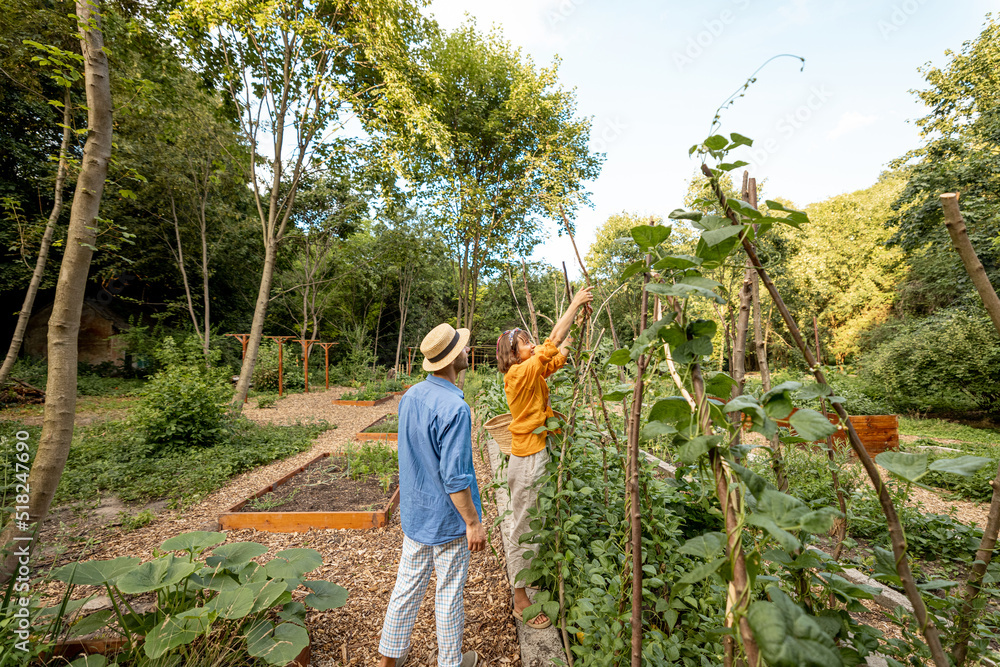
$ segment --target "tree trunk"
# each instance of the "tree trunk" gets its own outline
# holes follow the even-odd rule
[[[47,514],[66,462],[73,434],[77,384],[78,336],[88,274],[96,238],[96,224],[112,149],[112,105],[108,60],[104,52],[100,13],[96,4],[79,0],[75,6],[80,25],[88,115],[88,131],[72,205],[67,240],[48,328],[48,375],[42,432],[29,477],[28,523],[11,521],[0,540],[0,546],[14,541],[31,552],[34,544],[33,538]],[[18,554],[12,553],[6,560],[1,576],[5,582],[18,564]]]
[[[63,128],[63,138],[60,146],[53,205],[41,242],[35,268],[19,314],[14,334],[5,359],[0,369],[0,387],[6,384],[21,347],[28,322],[32,314],[34,301],[43,276],[54,231],[63,207],[63,192],[67,169],[67,155],[71,134],[71,102],[70,89],[66,86],[64,97]]]
[[[200,203],[199,216],[202,251],[202,283],[204,314],[203,322],[204,326],[204,336],[203,351],[207,361],[209,355],[210,335],[210,304],[209,281],[209,259],[207,239],[207,229],[206,208],[210,184],[207,177],[203,185],[203,196]]]
[[[277,251],[277,240],[272,238],[266,241],[265,250],[265,259],[248,342],[234,396],[234,409],[239,411],[247,396],[249,389],[253,370],[259,349],[266,315],[268,307]]]
[[[171,194],[170,199],[177,249],[175,256],[182,278],[189,315],[193,323],[196,335],[201,339],[202,338],[201,329],[197,321],[197,317],[195,311],[185,264],[179,221],[176,211],[174,198]]]

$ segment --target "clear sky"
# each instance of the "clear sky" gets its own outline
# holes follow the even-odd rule
[[[704,0],[700,2],[665,0],[434,0],[428,10],[446,30],[455,28],[471,14],[482,32],[497,24],[506,38],[542,67],[561,57],[560,79],[564,87],[576,89],[579,114],[593,117],[591,148],[607,154],[601,176],[589,185],[595,207],[579,212],[577,239],[583,253],[608,215],[623,211],[663,216],[681,206],[688,182],[698,165],[686,150],[706,137],[715,109],[770,57],[787,52],[805,58],[804,70],[798,60],[781,57],[763,69],[744,97],[723,114],[721,133],[738,132],[755,140],[753,153],[736,156],[751,163],[751,176],[767,179],[766,198],[783,197],[801,206],[871,185],[889,162],[921,144],[914,121],[927,113],[911,90],[926,87],[918,68],[927,63],[944,67],[947,48],[957,51],[981,32],[987,12],[1000,10],[997,0]],[[536,251],[534,258],[575,266],[569,241],[556,237],[554,222],[550,239]]]

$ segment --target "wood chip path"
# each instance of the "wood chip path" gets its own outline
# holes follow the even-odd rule
[[[278,551],[290,548],[316,548],[323,556],[324,566],[307,576],[339,583],[351,592],[346,606],[326,612],[310,611],[307,621],[312,643],[312,666],[325,667],[336,665],[377,665],[379,635],[397,570],[403,537],[397,514],[386,528],[369,531],[345,530],[318,530],[297,534],[275,534],[248,530],[228,532],[228,542],[254,541],[270,548],[260,560],[268,560]],[[243,413],[256,422],[289,424],[323,420],[338,426],[319,435],[310,450],[241,475],[185,512],[161,511],[154,523],[129,533],[110,527],[99,527],[91,530],[89,547],[72,547],[58,559],[62,562],[84,559],[110,559],[125,555],[151,558],[154,549],[171,536],[194,530],[214,530],[217,516],[235,503],[324,452],[341,452],[360,430],[382,416],[397,412],[399,398],[377,407],[334,406],[330,401],[348,389],[334,389],[287,396],[272,408],[258,409],[249,403]],[[519,665],[520,657],[514,622],[510,613],[510,592],[499,529],[490,527],[490,539],[496,549],[473,554],[465,595],[466,621],[464,650],[477,650],[486,665]],[[434,610],[434,584],[432,580],[413,631],[410,665],[436,665],[431,652],[436,649]],[[475,467],[483,501],[484,525],[493,527],[497,509],[488,488],[491,481],[489,462],[475,451]],[[58,587],[52,584],[47,592],[58,595]],[[296,597],[303,597],[307,591],[301,588]]]

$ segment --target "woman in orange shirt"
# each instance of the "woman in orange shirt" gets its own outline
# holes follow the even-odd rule
[[[555,325],[549,338],[540,346],[535,345],[526,331],[516,328],[503,333],[497,343],[498,370],[504,374],[505,395],[513,419],[508,428],[512,433],[511,454],[507,472],[514,526],[510,538],[514,545],[512,557],[517,571],[531,567],[531,560],[523,558],[529,547],[520,543],[520,537],[530,531],[528,510],[537,505],[538,488],[550,458],[547,450],[545,433],[534,433],[553,413],[549,401],[549,390],[546,379],[565,364],[567,347],[571,341],[566,339],[578,309],[592,301],[590,287],[580,290]],[[524,586],[518,587],[515,583],[513,616],[522,621],[523,610],[531,604]],[[525,624],[538,629],[548,627],[552,623],[543,613]]]

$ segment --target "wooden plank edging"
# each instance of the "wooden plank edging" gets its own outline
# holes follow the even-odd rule
[[[395,398],[396,394],[391,394],[372,401],[357,401],[337,399],[333,399],[332,402],[335,405],[349,406],[370,407],[381,405]]]
[[[309,466],[330,456],[330,452],[321,454],[304,465],[294,470],[220,514],[217,522],[219,530],[255,529],[264,532],[286,533],[293,532],[306,532],[312,529],[372,529],[386,526],[390,520],[392,512],[399,507],[399,486],[382,510],[373,511],[321,512],[239,512],[250,501],[273,491]]]

